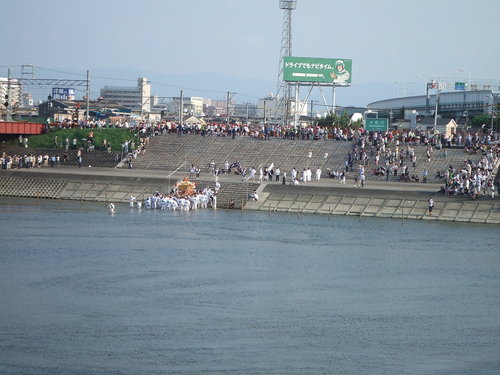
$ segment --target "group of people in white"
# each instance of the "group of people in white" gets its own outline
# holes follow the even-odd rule
[[[280,169],[272,163],[268,166],[260,165],[257,170],[254,166],[245,168],[237,161],[231,164],[227,161],[223,162],[222,169],[218,168],[213,159],[209,165],[210,172],[214,175],[216,181],[220,173],[226,174],[234,172],[242,176],[242,181],[258,181],[260,183],[268,181],[282,182],[282,184],[288,183],[292,185],[297,185],[301,183],[305,183],[312,182],[313,178],[313,172],[310,167],[304,168],[299,173],[295,167],[289,172],[290,180],[287,179],[287,172]],[[321,179],[323,173],[319,165],[314,174],[314,178],[318,183]],[[345,174],[342,178],[339,174],[339,179],[342,179],[342,182],[345,183]],[[195,173],[191,167],[190,171],[190,175]],[[328,178],[333,176],[329,173],[332,171],[328,171]],[[329,155],[325,154],[325,158]]]
[[[445,173],[445,185],[442,189],[441,192],[447,195],[464,195],[472,197],[474,200],[479,194],[490,195],[493,199],[495,195],[495,185],[494,176],[492,172],[497,161],[496,154],[489,152],[482,156],[479,162],[475,163],[468,159],[465,160],[461,168],[457,169],[450,166]]]
[[[133,196],[130,196],[129,201],[129,207],[132,208],[142,209],[143,207],[148,210],[151,209],[155,209],[171,211],[186,211],[210,208],[217,209],[217,196],[215,190],[209,187],[208,187],[191,195],[182,196],[174,192],[167,194],[163,194],[159,192],[147,197],[142,202]]]

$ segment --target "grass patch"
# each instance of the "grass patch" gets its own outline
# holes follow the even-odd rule
[[[64,148],[66,138],[69,138],[70,149],[73,144],[73,139],[77,139],[77,147],[83,147],[84,140],[87,140],[91,131],[94,133],[93,142],[96,150],[104,150],[103,146],[103,140],[106,139],[107,144],[111,144],[112,151],[121,151],[122,145],[126,140],[134,140],[136,145],[138,145],[137,132],[130,129],[122,128],[98,128],[88,129],[73,128],[69,129],[50,129],[47,134],[28,136],[28,143],[29,147],[38,148]],[[6,142],[7,144],[14,145],[19,145],[18,139]]]

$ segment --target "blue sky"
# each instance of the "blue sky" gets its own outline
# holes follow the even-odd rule
[[[83,2],[52,0],[38,1],[30,0],[20,1],[0,0],[2,19],[0,26],[0,76],[7,76],[6,67],[11,67],[13,78],[20,75],[20,64],[34,64],[37,78],[85,78],[86,69],[91,71],[93,97],[103,85],[135,85],[138,76],[146,76],[152,81],[152,93],[163,96],[178,95],[181,88],[187,96],[203,96],[223,100],[226,91],[236,92],[234,99],[238,102],[254,102],[260,97],[276,91],[283,11],[279,9],[279,0],[202,0],[180,1],[166,0],[122,1],[90,0]],[[498,45],[498,16],[500,12],[500,0],[422,0],[418,2],[395,0],[353,0],[346,2],[327,0],[298,0],[293,16],[293,55],[298,56],[353,59],[352,87],[337,89],[337,104],[364,106],[370,102],[396,96],[424,94],[426,78],[440,78],[500,81],[500,49]],[[328,89],[324,94],[328,97],[331,93]]]

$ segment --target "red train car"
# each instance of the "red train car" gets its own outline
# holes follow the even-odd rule
[[[15,121],[7,122],[0,122],[0,134],[9,134],[32,135],[36,135],[44,133],[44,124],[28,122],[19,122]]]

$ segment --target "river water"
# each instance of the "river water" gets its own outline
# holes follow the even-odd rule
[[[1,247],[0,256],[0,374],[355,374],[495,374],[500,374],[500,255],[498,226],[272,213],[204,210],[188,213],[135,210],[119,204],[115,215],[110,215],[103,204],[0,198]]]

